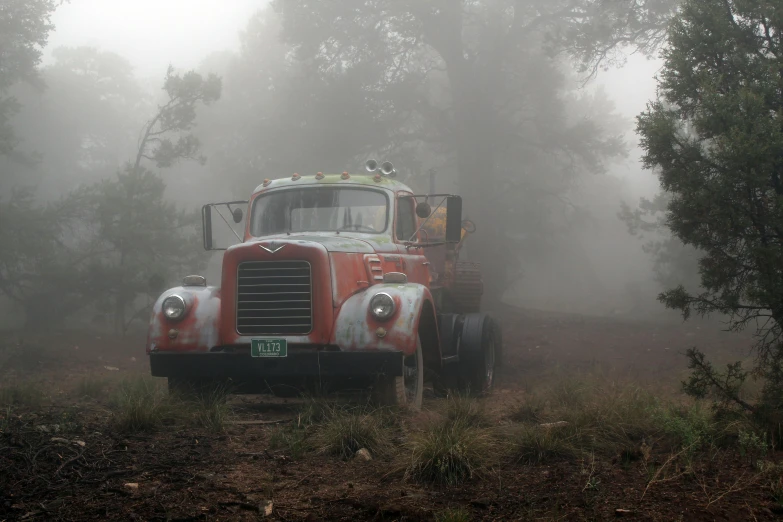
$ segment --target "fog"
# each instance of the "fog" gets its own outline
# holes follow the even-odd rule
[[[641,249],[645,241],[628,233],[627,224],[617,217],[623,201],[634,208],[641,197],[651,198],[659,191],[656,177],[642,168],[633,119],[655,95],[654,76],[661,62],[627,47],[621,64],[611,65],[585,84],[576,57],[547,57],[535,40],[508,62],[524,73],[498,89],[497,96],[509,96],[509,111],[520,111],[495,125],[499,133],[482,139],[504,143],[502,153],[492,154],[495,175],[511,177],[482,196],[465,185],[466,158],[452,130],[458,115],[444,115],[457,104],[450,78],[437,66],[428,72],[424,95],[428,106],[421,110],[402,90],[411,82],[380,75],[377,68],[391,70],[393,61],[343,55],[343,67],[357,59],[356,68],[325,67],[322,57],[299,58],[293,49],[313,49],[311,39],[325,38],[339,47],[342,39],[351,37],[350,23],[332,28],[334,35],[317,33],[292,3],[275,15],[262,0],[168,0],[73,0],[57,8],[39,69],[46,87],[41,90],[16,85],[9,88],[22,107],[12,121],[20,151],[38,158],[21,166],[4,159],[0,189],[7,194],[17,186],[34,187],[35,200],[51,204],[77,187],[114,179],[122,166],[135,157],[143,128],[168,99],[161,88],[169,64],[178,75],[192,69],[205,77],[212,72],[223,78],[221,98],[213,103],[196,103],[194,121],[183,129],[199,140],[204,165],[184,157],[161,170],[167,203],[189,212],[214,199],[245,198],[265,178],[289,177],[294,172],[361,170],[366,157],[393,161],[403,179],[419,191],[427,191],[426,170],[438,169],[437,189],[459,192],[481,232],[467,241],[463,256],[470,261],[486,261],[486,250],[499,245],[506,279],[492,283],[505,303],[539,309],[592,314],[669,317],[654,298],[662,288],[654,274],[654,257]],[[221,254],[208,255],[203,252],[187,254],[189,262],[168,263],[164,280],[172,284],[194,266],[212,282],[219,280]],[[376,77],[386,82],[382,96],[357,104],[356,84],[373,85]],[[408,62],[410,79],[421,80],[415,68],[428,60],[439,61],[437,54],[426,48]],[[106,301],[78,300],[86,318],[115,306]],[[72,229],[67,242],[76,249],[90,226]],[[97,64],[94,83],[84,71],[87,63]],[[5,303],[23,317],[24,307]],[[170,242],[184,241],[180,228]],[[131,299],[148,306],[150,296]],[[195,226],[187,240],[197,245]],[[399,139],[404,132],[424,138]],[[85,106],[90,95],[101,103]],[[325,19],[335,13],[323,7]],[[508,137],[519,131],[518,143]],[[63,55],[63,49],[82,50]]]

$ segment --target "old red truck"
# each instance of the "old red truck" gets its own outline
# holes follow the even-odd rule
[[[420,407],[426,381],[439,393],[452,389],[484,395],[492,389],[501,353],[501,338],[496,320],[479,310],[482,285],[477,265],[459,261],[460,246],[475,226],[462,218],[462,198],[447,194],[417,194],[395,178],[394,166],[368,161],[365,173],[299,176],[264,181],[246,201],[204,205],[202,212],[205,249],[214,251],[213,229],[219,221],[244,223],[244,237],[224,251],[220,285],[210,286],[203,276],[186,276],[181,286],[165,291],[154,304],[146,347],[153,376],[168,378],[170,388],[190,387],[205,383],[230,382],[237,393],[270,390],[277,393],[328,385],[336,389],[366,387],[383,403]]]

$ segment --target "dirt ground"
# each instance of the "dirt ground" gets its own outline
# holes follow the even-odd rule
[[[104,400],[79,398],[75,391],[81,379],[97,375],[116,380],[149,372],[141,337],[116,339],[80,333],[26,334],[6,333],[0,341],[0,386],[33,382],[46,396],[40,403],[0,411],[0,475],[0,520],[282,520],[432,520],[446,508],[463,507],[473,520],[600,520],[620,518],[632,520],[770,520],[783,517],[783,510],[767,488],[743,486],[743,478],[752,475],[751,466],[734,452],[725,450],[699,466],[700,474],[650,484],[649,475],[637,463],[623,464],[612,458],[590,462],[590,478],[600,489],[585,491],[585,461],[560,461],[534,466],[507,462],[458,487],[424,486],[407,481],[382,459],[365,461],[316,456],[297,459],[268,445],[276,422],[296,422],[291,401],[249,395],[232,399],[236,419],[221,433],[175,427],[144,435],[125,435],[112,431],[106,421],[111,414]],[[506,422],[509,410],[540,386],[571,375],[586,374],[606,380],[629,380],[668,396],[676,396],[686,366],[682,351],[695,345],[721,361],[746,357],[751,343],[747,335],[726,333],[707,323],[664,324],[613,318],[588,318],[514,309],[503,310],[505,371],[493,397],[485,400],[496,422]],[[436,406],[438,399],[426,399],[425,408]]]

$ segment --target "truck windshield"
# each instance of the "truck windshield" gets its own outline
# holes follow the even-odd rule
[[[335,187],[315,187],[275,191],[259,196],[253,204],[251,223],[251,234],[256,237],[289,232],[334,231],[350,231],[379,234],[386,230],[388,218],[388,199],[384,193],[376,190]]]

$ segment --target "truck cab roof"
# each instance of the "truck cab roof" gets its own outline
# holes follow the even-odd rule
[[[376,174],[320,174],[302,176],[295,174],[290,177],[266,180],[253,191],[253,196],[269,190],[286,187],[329,185],[336,185],[377,187],[397,192],[412,192],[411,188],[396,179]]]

